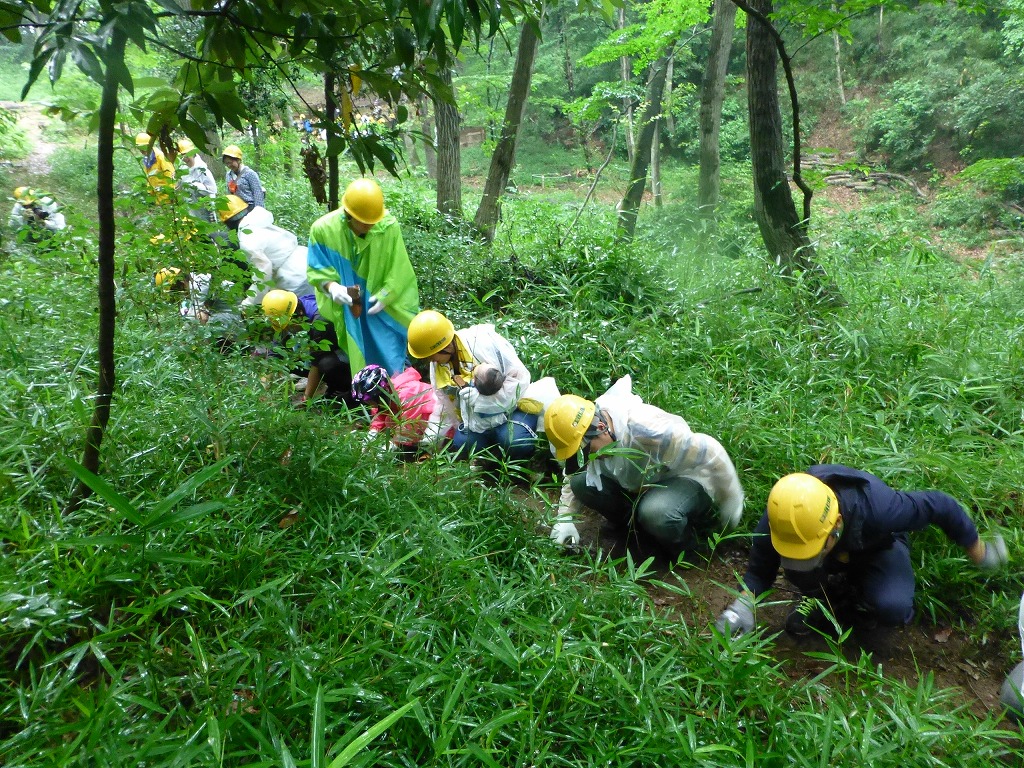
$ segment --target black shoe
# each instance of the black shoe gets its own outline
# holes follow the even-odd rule
[[[796,637],[807,637],[816,633],[822,634],[835,635],[836,628],[832,620],[827,617],[821,605],[817,600],[803,599],[798,607],[791,612],[787,618],[785,625],[786,632]]]

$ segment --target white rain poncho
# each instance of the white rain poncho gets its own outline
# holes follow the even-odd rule
[[[493,427],[506,422],[531,382],[531,376],[510,343],[496,331],[492,324],[479,324],[456,332],[457,346],[462,376],[468,378],[477,365],[488,363],[498,368],[505,377],[501,389],[493,395],[483,395],[474,387],[457,388],[452,380],[453,370],[450,364],[431,363],[430,372],[431,382],[437,389],[448,418],[455,423],[467,422],[463,415],[472,412],[474,424],[486,423]]]
[[[307,281],[307,247],[299,246],[296,234],[273,224],[273,214],[264,208],[258,206],[243,218],[238,227],[239,246],[256,272],[254,284],[250,288],[247,298],[242,302],[243,306],[259,304],[266,292],[275,288],[290,291],[299,296],[312,294],[313,290]]]
[[[628,375],[618,380],[606,393],[596,399],[596,405],[610,420],[615,443],[586,464],[587,485],[602,490],[601,475],[613,478],[628,492],[635,493],[673,477],[688,478],[700,483],[717,507],[723,529],[734,528],[742,516],[743,490],[731,459],[718,441],[705,434],[693,432],[683,418],[645,403],[631,391],[632,378]],[[583,506],[573,495],[567,475],[561,493],[558,514],[558,522],[569,523]]]

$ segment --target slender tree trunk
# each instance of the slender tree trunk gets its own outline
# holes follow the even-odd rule
[[[664,115],[666,131],[669,137],[674,136],[676,128],[673,112],[673,103],[674,93],[673,89],[674,67],[674,53],[669,59],[666,75],[666,89],[664,101]]]
[[[634,160],[635,145],[634,128],[634,110],[632,98],[627,95],[623,99],[623,109],[626,122],[626,138],[628,161],[632,167]],[[620,56],[620,75],[623,86],[628,87],[632,81],[632,65],[629,56]],[[625,13],[625,5],[618,10],[618,24],[620,31],[626,27]]]
[[[406,165],[411,169],[419,166],[421,162],[419,158],[415,140],[407,126],[414,124],[412,122],[408,122],[405,129],[402,134],[406,158]],[[400,103],[404,104],[409,110],[415,113],[417,109],[416,105],[412,103],[403,95]]]
[[[475,216],[474,223],[488,241],[493,239],[500,213],[500,201],[508,182],[514,163],[518,133],[525,111],[530,88],[538,41],[538,29],[540,21],[523,19],[519,42],[501,134],[492,157],[481,202]]]
[[[838,92],[841,105],[845,106],[847,102],[843,80],[843,75],[841,61],[841,42],[838,32],[833,31],[832,35],[834,47]],[[837,12],[838,10],[834,2],[832,8],[833,12]]]
[[[700,146],[698,193],[698,209],[701,216],[709,220],[713,219],[720,195],[720,129],[726,77],[730,56],[735,25],[736,7],[732,0],[714,0],[714,18],[708,63],[703,77],[699,118]]]
[[[115,354],[114,350],[116,326],[115,269],[116,233],[115,229],[113,144],[118,102],[118,78],[114,76],[111,68],[123,66],[127,37],[122,27],[114,25],[104,56],[106,77],[101,93],[97,142],[98,283],[99,324],[97,346],[98,378],[92,419],[87,431],[81,465],[94,474],[99,474],[100,449],[109,419],[115,383]],[[78,480],[65,510],[65,514],[75,511],[91,493],[90,488]]]
[[[629,241],[633,237],[639,209],[646,185],[648,165],[658,117],[661,111],[669,54],[657,60],[652,66],[647,91],[647,101],[639,131],[638,139],[630,172],[630,181],[626,193],[618,207],[617,226],[617,241]]]
[[[650,149],[651,157],[651,185],[654,207],[659,208],[663,206],[662,193],[661,168],[661,117],[655,119],[654,134]]]
[[[748,5],[761,16],[748,19],[746,52],[747,57],[748,107],[755,203],[754,214],[767,249],[771,257],[787,276],[800,271],[818,270],[814,250],[806,234],[806,223],[798,216],[791,192],[784,162],[783,128],[778,95],[777,73],[778,57],[775,40],[766,22],[772,10],[772,0],[753,0]]]
[[[326,141],[328,149],[327,163],[328,169],[328,211],[338,210],[339,204],[339,167],[337,154],[331,154],[329,150],[337,133],[337,104],[335,94],[336,77],[333,73],[327,72],[324,79],[326,135]],[[348,126],[342,126],[347,130]]]
[[[422,127],[424,156],[429,178],[437,179],[437,159],[435,150],[437,138],[434,123],[434,119],[430,109],[431,100],[424,95],[419,101],[422,118]]]
[[[436,206],[440,214],[462,219],[460,133],[460,119],[452,88],[452,73],[450,68],[443,66],[440,76],[447,88],[447,94],[434,94],[433,102],[435,109],[437,136]]]

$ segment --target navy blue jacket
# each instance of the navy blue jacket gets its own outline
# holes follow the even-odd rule
[[[896,491],[872,474],[840,465],[814,465],[806,471],[829,486],[836,495],[843,520],[843,534],[823,565],[828,570],[840,570],[829,566],[848,562],[853,558],[890,548],[898,536],[935,524],[954,542],[962,547],[973,545],[978,538],[977,528],[960,504],[949,495],[938,491],[904,492]],[[768,518],[765,512],[755,529],[747,571],[743,578],[746,587],[756,596],[769,589],[774,582],[780,566],[780,558],[771,543]]]

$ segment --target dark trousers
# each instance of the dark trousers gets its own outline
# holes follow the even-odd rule
[[[810,572],[785,571],[787,579],[806,596],[822,599],[828,596],[830,574],[842,574],[857,601],[875,614],[880,624],[891,626],[902,626],[910,621],[914,614],[913,603],[915,588],[915,578],[910,557],[909,544],[903,536],[896,538],[892,547],[869,553],[851,553],[849,564],[833,563],[830,557],[829,567]]]
[[[637,493],[626,491],[612,478],[602,475],[602,491],[587,485],[585,471],[571,476],[570,483],[573,493],[580,502],[598,512],[612,523],[620,526],[633,525],[643,530],[674,556],[682,552],[692,552],[703,544],[716,525],[716,516],[712,509],[712,500],[700,484],[692,479],[676,477],[648,487]]]
[[[472,455],[483,454],[496,458],[503,457],[509,460],[524,460],[529,458],[537,451],[538,441],[536,430],[538,419],[537,414],[528,414],[516,409],[505,423],[482,432],[472,432],[465,429],[464,425],[460,425],[453,438],[451,447],[460,459],[466,459]]]

